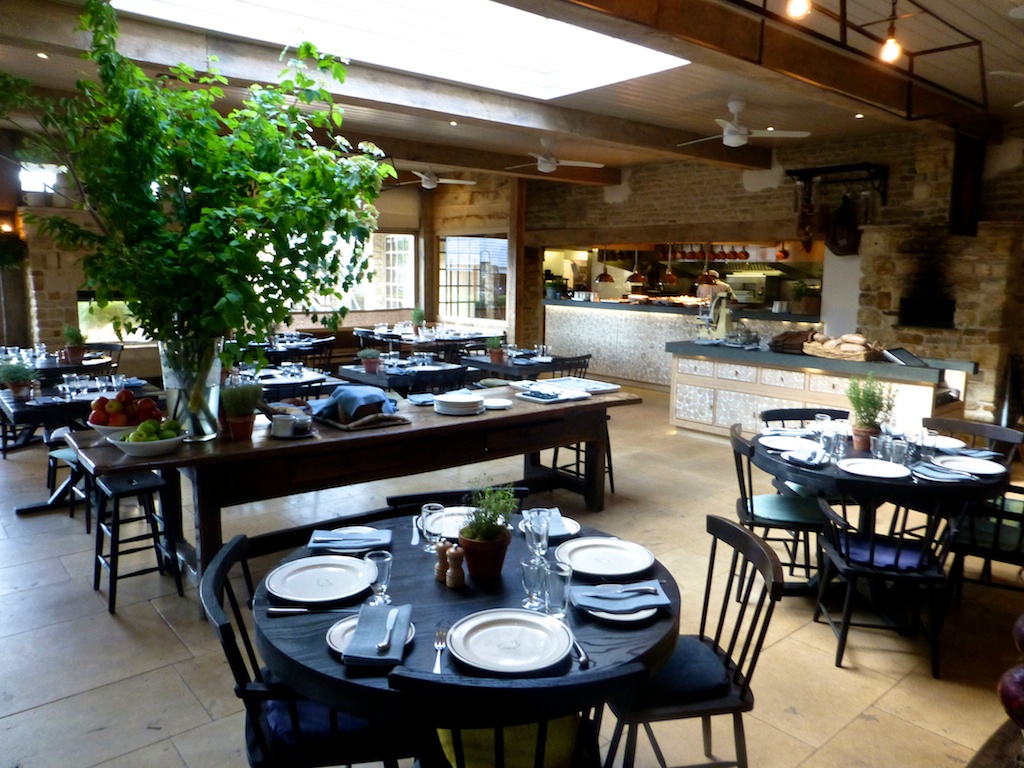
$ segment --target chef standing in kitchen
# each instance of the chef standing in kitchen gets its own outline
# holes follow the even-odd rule
[[[708,275],[712,278],[714,282],[705,284],[701,283],[697,285],[697,297],[712,303],[719,294],[726,293],[731,300],[735,300],[735,295],[731,286],[726,282],[721,280],[719,273],[715,270],[709,270]]]

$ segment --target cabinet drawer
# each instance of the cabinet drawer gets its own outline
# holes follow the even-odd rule
[[[673,413],[676,419],[696,422],[711,425],[713,421],[715,390],[710,387],[704,387],[687,384],[676,384],[674,391]]]
[[[676,372],[680,374],[708,377],[714,377],[714,362],[706,360],[699,360],[684,358],[677,358]]]
[[[758,367],[737,364],[720,362],[715,364],[715,375],[719,379],[752,383],[757,382]]]
[[[799,390],[803,390],[806,384],[807,374],[803,372],[780,369],[762,368],[760,372],[759,380],[762,385],[768,386]]]
[[[820,374],[810,374],[808,382],[810,392],[819,393],[832,394],[841,396],[845,396],[850,377]]]

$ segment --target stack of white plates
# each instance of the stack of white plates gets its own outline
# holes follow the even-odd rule
[[[469,394],[441,394],[434,397],[434,408],[437,413],[457,416],[478,414],[484,412],[484,399],[481,395]]]

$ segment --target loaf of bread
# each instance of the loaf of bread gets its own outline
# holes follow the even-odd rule
[[[829,336],[819,332],[815,332],[812,338],[812,341],[820,343],[824,343],[824,342],[829,340]]]
[[[843,342],[855,344],[863,346],[867,344],[867,339],[863,335],[856,333],[851,333],[847,334],[843,334],[839,339]]]
[[[822,344],[825,349],[834,349],[838,347],[842,343],[840,339],[829,339]]]
[[[837,350],[841,352],[862,352],[865,350],[865,346],[861,344],[847,342],[843,342],[838,345]]]

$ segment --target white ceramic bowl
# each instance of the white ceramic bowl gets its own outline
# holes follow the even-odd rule
[[[125,442],[119,439],[133,430],[123,428],[119,432],[105,436],[106,440],[126,454],[133,457],[152,457],[167,454],[178,448],[184,440],[184,434],[174,438],[145,442]]]
[[[120,426],[111,426],[89,423],[89,426],[105,437],[109,435],[131,431],[134,427]]]

